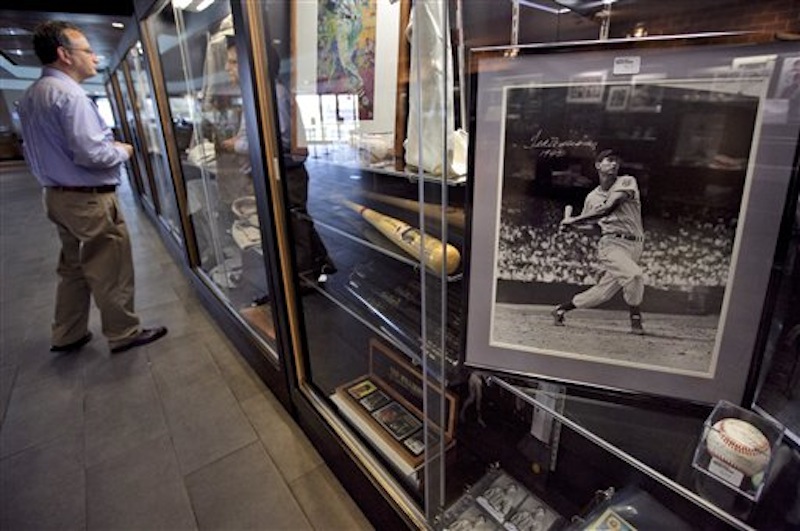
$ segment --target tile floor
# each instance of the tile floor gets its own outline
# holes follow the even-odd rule
[[[133,242],[137,285],[137,309],[145,324],[164,324],[170,328],[169,336],[153,344],[111,357],[101,335],[96,310],[91,327],[96,338],[77,355],[50,354],[49,328],[56,280],[55,269],[59,245],[56,232],[42,212],[39,186],[21,163],[0,163],[0,452],[0,529],[116,530],[187,529],[372,529],[368,522],[299,429],[210,318],[166,250],[149,220],[137,207],[126,185],[120,192]]]

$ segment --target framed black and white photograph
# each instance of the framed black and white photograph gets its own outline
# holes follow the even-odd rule
[[[663,96],[663,88],[657,81],[662,77],[659,75],[651,76],[632,76],[630,96],[628,102],[628,110],[631,112],[661,112]]]
[[[518,506],[527,496],[527,490],[507,474],[503,472],[483,491],[475,494],[477,503],[498,521],[502,523],[511,512],[515,510]]]
[[[628,101],[630,96],[631,86],[613,86],[609,87],[607,100],[606,103],[606,110],[611,112],[620,111],[625,111],[628,106]]]
[[[576,78],[583,72],[614,64],[615,50],[574,51],[553,57],[532,53],[509,60],[477,51],[473,234],[469,283],[470,301],[466,361],[469,366],[712,403],[723,397],[738,402],[744,395],[770,270],[792,165],[794,144],[775,141],[774,125],[763,123],[761,110],[776,72],[766,69],[743,85],[738,78],[717,75],[737,57],[787,53],[789,46],[777,44],[736,47],[705,45],[688,48],[640,49],[641,67],[636,74],[637,107],[650,112],[617,112],[633,102],[631,75],[616,75],[606,88],[606,106],[573,105]],[[782,126],[779,134],[797,138],[798,122]],[[530,109],[524,100],[535,89],[542,103]],[[526,72],[539,77],[529,85],[522,81]]]

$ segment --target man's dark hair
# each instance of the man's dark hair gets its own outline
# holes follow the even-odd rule
[[[44,66],[50,64],[57,60],[57,50],[59,46],[68,47],[72,44],[66,33],[66,30],[72,30],[80,32],[80,28],[68,22],[62,21],[48,21],[38,25],[34,31],[33,43],[36,55]]]
[[[598,153],[595,159],[595,163],[599,163],[605,159],[610,159],[621,165],[622,160],[620,156],[615,153],[612,149],[607,149]]]

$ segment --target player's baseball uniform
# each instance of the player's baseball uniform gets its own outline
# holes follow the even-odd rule
[[[611,213],[597,221],[602,233],[598,247],[598,260],[604,272],[599,282],[589,289],[574,296],[572,302],[576,308],[594,307],[608,300],[622,287],[625,302],[631,306],[639,306],[642,301],[644,289],[643,272],[638,263],[642,253],[644,237],[641,216],[641,203],[639,190],[635,177],[624,175],[618,177],[609,190],[605,191],[599,186],[589,193],[585,199],[582,213],[588,213],[603,205],[613,193],[622,192],[626,196]]]

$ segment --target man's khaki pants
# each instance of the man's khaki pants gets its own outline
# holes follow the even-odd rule
[[[60,278],[57,289],[55,315],[52,331],[52,345],[64,345],[76,341],[87,334],[91,295],[100,311],[102,328],[111,348],[125,344],[139,332],[139,318],[134,312],[134,275],[130,239],[115,192],[105,193],[86,193],[44,188],[44,203],[47,216],[57,227],[62,246],[57,272]]]

